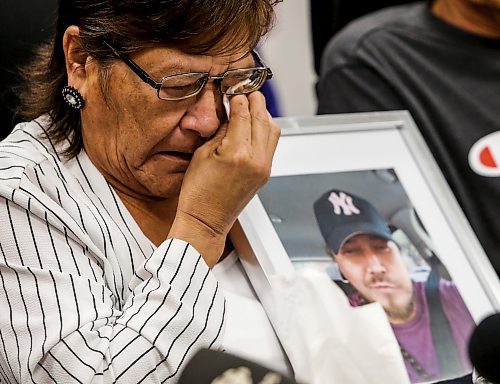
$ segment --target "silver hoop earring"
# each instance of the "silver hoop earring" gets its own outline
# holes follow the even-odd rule
[[[71,86],[64,86],[62,90],[62,93],[64,101],[71,107],[75,109],[79,110],[83,108],[85,104],[85,102],[82,96],[77,89]]]

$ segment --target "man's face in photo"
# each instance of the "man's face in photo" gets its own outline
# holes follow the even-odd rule
[[[394,242],[378,236],[367,234],[358,234],[351,237],[343,243],[335,258],[341,272],[354,288],[369,302],[379,302],[383,307],[392,323],[407,321],[414,309],[412,283],[403,261],[398,247]]]

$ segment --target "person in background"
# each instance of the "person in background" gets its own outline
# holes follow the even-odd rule
[[[142,0],[61,0],[54,40],[41,48],[24,71],[26,84],[19,113],[25,118],[0,145],[0,309],[0,383],[175,383],[188,359],[200,348],[223,349],[266,364],[281,372],[287,371],[286,359],[264,311],[251,288],[227,235],[241,210],[268,178],[280,131],[268,113],[263,95],[258,91],[272,73],[253,50],[273,24],[275,0]],[[224,112],[223,97],[229,98],[230,113]]]
[[[387,8],[356,20],[331,39],[323,53],[320,76],[317,84],[318,114],[393,110],[409,110],[497,273],[500,274],[500,196],[499,113],[497,98],[500,87],[500,0],[434,0]]]
[[[474,322],[455,285],[450,281],[439,279],[435,291],[428,291],[429,283],[412,281],[404,262],[400,249],[384,220],[372,204],[364,199],[344,191],[329,190],[314,202],[314,211],[320,231],[326,243],[327,251],[338,265],[339,271],[354,290],[348,297],[351,305],[356,306],[374,302],[380,303],[386,313],[398,341],[411,382],[415,383],[435,379],[455,377],[472,371],[467,352],[467,343],[474,326]],[[432,311],[442,311],[444,321],[435,324]],[[448,349],[446,358],[441,358],[437,345],[438,340],[444,348]],[[437,296],[439,304],[435,307],[433,303]]]

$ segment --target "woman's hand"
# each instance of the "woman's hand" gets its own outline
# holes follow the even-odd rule
[[[280,134],[280,129],[267,112],[264,97],[259,91],[246,95],[238,95],[231,98],[231,109],[229,121],[223,125],[212,139],[197,149],[185,175],[179,198],[176,216],[169,235],[189,242],[201,253],[210,268],[217,262],[221,255],[227,234],[241,211],[256,193],[269,179],[273,157]]]

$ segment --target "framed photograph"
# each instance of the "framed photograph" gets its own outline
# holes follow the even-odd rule
[[[312,268],[323,272],[342,288],[353,307],[375,301],[380,302],[392,323],[396,323],[399,307],[391,304],[399,288],[401,294],[405,285],[408,299],[407,308],[427,307],[430,318],[449,318],[448,338],[461,339],[455,357],[463,372],[467,372],[466,339],[472,326],[486,316],[500,309],[500,282],[411,117],[406,111],[383,112],[317,116],[309,118],[276,118],[282,129],[282,135],[275,157],[270,181],[243,211],[231,236],[254,289],[265,307],[270,305],[271,277],[292,272],[304,268]],[[418,347],[408,331],[397,325],[392,327],[398,340],[412,383],[441,378],[431,374],[420,377],[414,373],[441,359],[439,349],[419,366]],[[405,343],[413,347],[413,351],[405,349]],[[411,360],[417,360],[417,366],[410,364]]]

